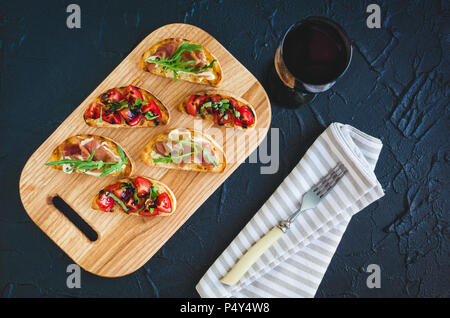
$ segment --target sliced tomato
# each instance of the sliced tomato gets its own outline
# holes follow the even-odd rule
[[[105,104],[107,104],[113,101],[119,102],[120,101],[124,99],[123,95],[116,89],[111,89],[109,90],[101,96],[101,101]]]
[[[171,213],[172,211],[172,204],[169,196],[167,193],[163,193],[159,195],[156,202],[156,206],[159,212],[160,211],[166,213]]]
[[[198,115],[197,114],[197,108],[195,104],[194,103],[195,98],[198,97],[195,95],[191,95],[186,105],[186,111],[190,114],[194,116]]]
[[[144,209],[138,212],[138,214],[145,217],[149,217],[158,215],[159,213],[157,208],[153,208],[153,212],[152,209]]]
[[[121,116],[119,112],[114,112],[110,110],[112,109],[103,109],[102,114],[102,120],[112,124],[120,124],[122,121]]]
[[[241,126],[245,128],[254,124],[255,120],[254,115],[250,108],[246,106],[242,106],[237,110],[240,114],[240,119],[236,116],[234,120],[235,125]]]
[[[239,108],[239,104],[238,103],[235,99],[232,98],[228,98],[228,99],[230,103],[233,107],[234,109],[238,109]]]
[[[219,125],[223,125],[227,123],[229,123],[233,121],[234,117],[230,110],[227,109],[225,113],[223,115],[220,111],[216,111],[214,114],[214,122]]]
[[[96,119],[100,117],[100,109],[103,105],[99,103],[92,103],[88,109],[86,113],[86,118],[89,118]]]
[[[121,124],[122,120],[121,116],[119,112],[115,112],[113,119],[115,124]]]
[[[114,193],[116,189],[120,188],[120,186],[122,183],[120,182],[118,183],[117,183],[110,185],[106,188],[106,192],[107,191],[111,193]]]
[[[143,96],[139,89],[136,87],[132,85],[129,85],[125,90],[124,95],[125,93],[125,98],[130,102],[134,103],[137,98],[138,98],[142,101],[143,100]]]
[[[223,99],[222,96],[218,95],[214,95],[210,97],[211,101],[214,102],[219,102]]]
[[[128,108],[123,108],[125,109],[120,110],[120,113],[125,120],[129,126],[134,126],[138,124],[141,120],[143,116],[142,114],[138,113],[133,111]]]
[[[133,197],[130,197],[130,198],[127,203],[125,203],[128,209],[127,213],[133,213],[140,209],[143,205],[144,204],[139,205],[137,201],[135,201]]]
[[[189,99],[186,105],[186,111],[191,115],[196,116],[199,112],[201,106],[205,103],[209,101],[211,99],[207,96],[201,95],[192,95]]]
[[[143,197],[149,193],[152,185],[150,181],[147,179],[139,176],[137,177],[136,177],[134,181],[134,185],[136,189],[138,197]]]
[[[114,202],[113,198],[107,195],[106,194],[103,190],[99,195],[97,199],[97,204],[103,212],[110,212],[113,207],[114,203]]]
[[[126,202],[131,196],[131,191],[126,187],[121,187],[126,183],[121,182],[108,186],[107,191],[114,194],[116,196],[120,199]]]
[[[153,119],[154,120],[159,120],[162,115],[161,111],[155,101],[151,100],[150,100],[147,105],[143,105],[141,108],[141,112],[144,113],[151,111],[153,114],[159,116]]]

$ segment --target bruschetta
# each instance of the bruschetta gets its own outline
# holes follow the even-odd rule
[[[179,105],[179,110],[184,113],[191,115],[197,118],[202,118],[213,122],[219,126],[240,128],[241,129],[250,129],[256,127],[256,114],[254,109],[248,102],[241,98],[233,96],[231,93],[224,91],[208,91],[204,92],[200,92],[187,96]]]
[[[91,205],[92,209],[107,212],[122,212],[127,214],[147,217],[159,215],[164,216],[172,215],[175,211],[176,207],[176,200],[172,191],[164,184],[158,181],[144,177],[139,176],[137,177],[130,177],[119,180],[103,189],[94,197]]]
[[[223,76],[220,64],[216,57],[207,49],[201,45],[185,39],[177,38],[167,38],[155,44],[146,51],[141,58],[140,67],[144,70],[157,75],[191,82],[209,85],[216,87],[220,85]]]
[[[149,143],[145,148],[142,154],[142,158],[145,164],[172,169],[178,169],[203,172],[222,172],[226,166],[226,160],[224,152],[216,142],[210,137],[200,132],[189,129],[182,128],[178,128],[158,136]]]
[[[84,120],[89,126],[100,127],[150,127],[167,124],[169,120],[169,113],[167,109],[156,97],[146,90],[132,85],[126,87],[119,87],[110,89],[99,96],[88,106],[84,114]]]
[[[120,145],[109,139],[100,136],[84,134],[70,137],[58,146],[51,155],[49,162],[45,163],[46,166],[71,174],[72,172],[83,173],[99,177],[103,177],[108,175],[115,176],[128,176],[132,174],[134,167],[132,162]]]

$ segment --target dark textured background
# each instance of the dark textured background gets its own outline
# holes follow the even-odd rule
[[[317,292],[317,297],[450,297],[449,168],[449,94],[449,1],[210,1],[74,1],[82,7],[82,29],[72,31],[66,27],[66,6],[73,1],[6,1],[0,0],[0,111],[0,170],[2,210],[0,216],[0,292],[3,297],[38,296],[194,297],[198,297],[194,287],[203,274],[296,164],[316,137],[333,121],[347,123],[383,140],[384,147],[375,171],[387,195],[355,216],[349,226]],[[120,62],[144,37],[160,26],[174,22],[186,22],[202,28],[215,37],[265,85],[267,70],[272,61],[278,38],[290,24],[309,15],[325,15],[341,23],[353,40],[354,54],[349,71],[331,90],[320,95],[311,105],[295,110],[285,109],[272,100],[273,117],[271,126],[280,128],[281,169],[274,175],[259,175],[260,164],[244,164],[225,182],[144,267],[124,278],[104,279],[82,271],[82,289],[67,289],[66,284],[66,266],[73,262],[29,219],[20,202],[18,184],[20,172],[27,159],[64,119]],[[381,289],[367,289],[365,268],[371,263],[380,264],[382,272]],[[382,9],[382,29],[368,29],[366,8],[369,3],[378,3]]]

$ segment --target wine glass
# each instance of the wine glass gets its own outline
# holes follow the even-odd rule
[[[276,51],[274,60],[275,80],[279,83],[271,83],[271,91],[282,98],[281,102],[288,107],[295,108],[311,102],[318,93],[328,90],[348,69],[352,56],[352,48],[350,40],[345,31],[341,26],[330,18],[312,16],[291,25],[283,36]]]

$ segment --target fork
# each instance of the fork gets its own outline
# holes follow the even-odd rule
[[[220,281],[224,284],[231,286],[236,285],[242,277],[261,255],[275,243],[285,233],[290,229],[291,225],[295,220],[303,211],[315,208],[320,202],[330,191],[343,176],[347,171],[343,164],[338,163],[327,175],[320,179],[320,181],[307,192],[303,196],[300,208],[296,211],[287,219],[282,221],[274,227],[247,250],[245,254],[239,259],[231,269]]]

